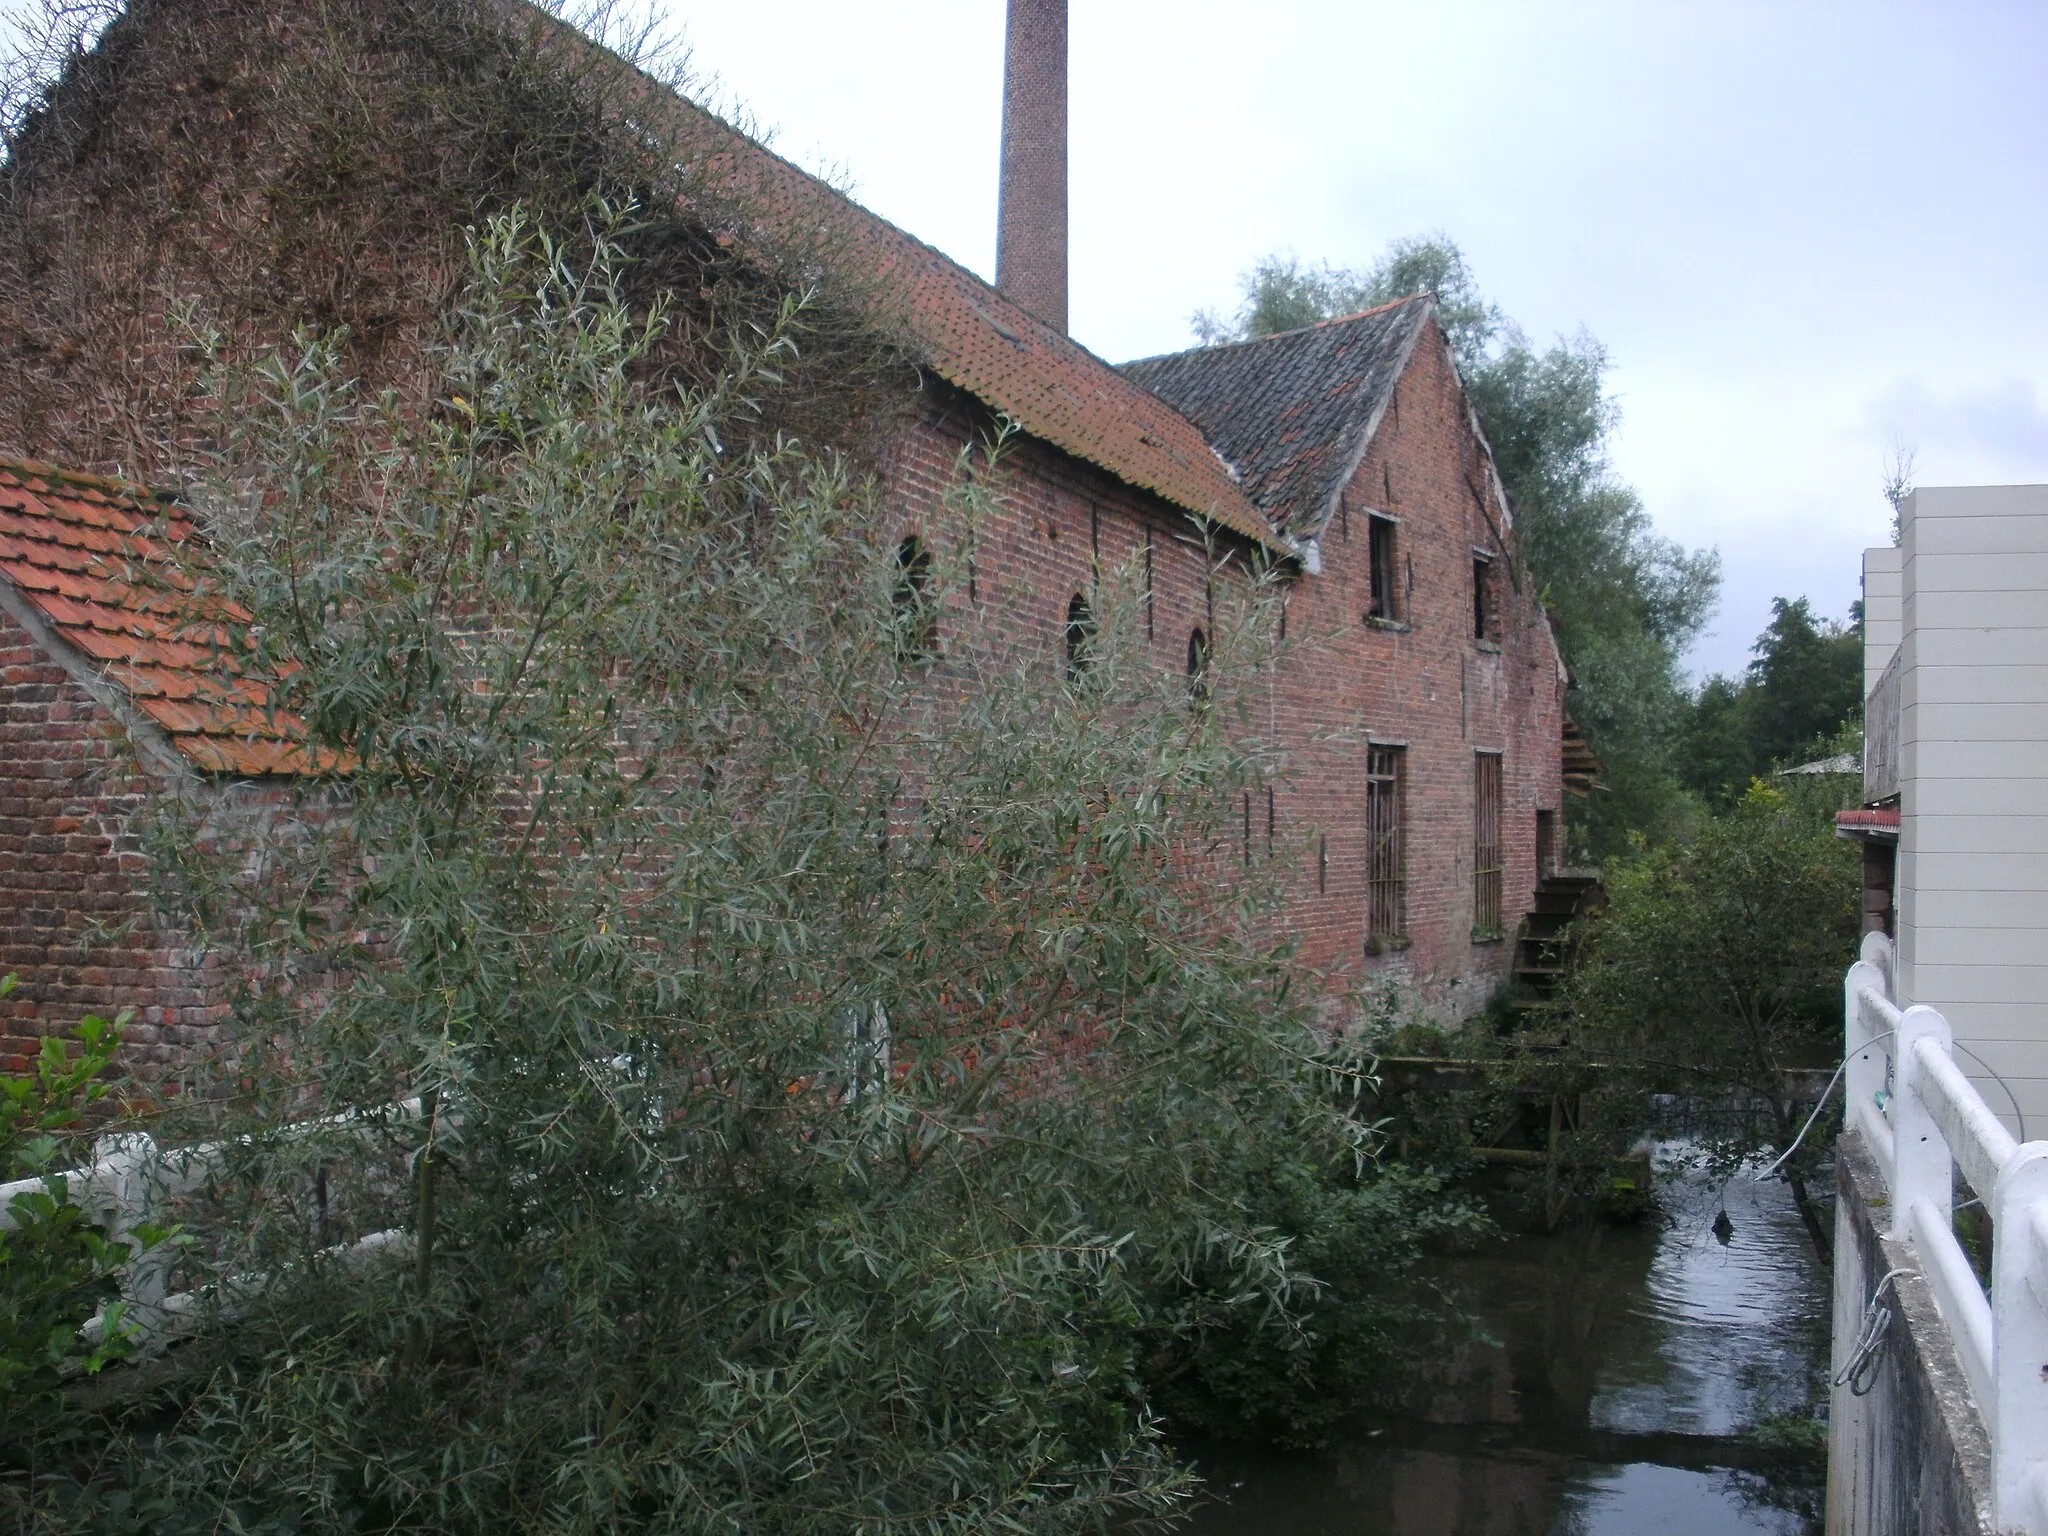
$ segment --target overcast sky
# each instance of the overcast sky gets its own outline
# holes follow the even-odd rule
[[[1665,535],[1722,551],[1723,609],[1691,661],[1704,670],[1739,669],[1775,595],[1811,597],[1820,612],[1841,617],[1857,593],[1858,551],[1887,535],[1880,476],[1893,433],[1916,447],[1920,484],[2048,481],[2048,3],[1694,0],[1690,3],[1434,0],[1428,5],[1310,0],[1072,0],[1072,330],[1112,362],[1191,345],[1190,313],[1234,302],[1236,275],[1271,250],[1362,266],[1396,236],[1442,230],[1461,244],[1483,287],[1538,340],[1586,328],[1610,349],[1623,416],[1614,456]],[[873,209],[986,276],[993,273],[1003,0],[656,0],[693,49],[695,63],[803,165],[836,170]]]

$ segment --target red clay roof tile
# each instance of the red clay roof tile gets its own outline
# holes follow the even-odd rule
[[[176,506],[134,486],[0,458],[0,514],[0,574],[63,642],[97,663],[193,764],[208,772],[254,775],[309,772],[299,721],[269,713],[265,685],[237,672],[229,655],[230,633],[218,620],[236,611],[202,592],[187,600],[178,594],[192,584],[168,565],[168,544],[191,537],[190,523]],[[140,584],[151,570],[164,575],[161,584]]]
[[[760,244],[815,252],[823,239],[826,260],[845,262],[855,283],[871,286],[878,316],[906,333],[922,363],[941,378],[1016,421],[1024,431],[1184,510],[1279,551],[1288,547],[1191,420],[970,271],[734,129],[523,0],[512,0],[507,11],[580,62],[636,81],[638,109],[668,134],[679,158],[713,190],[735,198]]]

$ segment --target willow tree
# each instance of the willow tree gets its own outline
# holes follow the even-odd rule
[[[564,241],[512,215],[473,237],[471,282],[436,354],[432,405],[362,395],[329,337],[215,377],[228,425],[199,510],[210,535],[192,577],[237,606],[226,653],[259,678],[325,770],[257,844],[216,818],[165,816],[166,900],[239,975],[232,1058],[169,1106],[162,1135],[231,1137],[230,1165],[184,1216],[190,1279],[224,1302],[132,1457],[124,1500],[174,1527],[391,1531],[1073,1531],[1172,1512],[1190,1484],[1162,1439],[1143,1374],[1202,1333],[1241,1327],[1306,1347],[1316,1289],[1259,1208],[1275,1155],[1352,1178],[1368,1145],[1306,979],[1272,935],[1270,897],[1233,855],[1239,797],[1282,765],[1253,734],[1250,701],[1277,643],[1261,581],[1224,582],[1204,692],[1147,659],[1133,573],[1106,572],[1081,664],[977,640],[960,561],[1000,473],[999,449],[967,459],[911,584],[876,492],[841,458],[762,429],[811,319],[800,293],[683,380],[660,366],[666,309],[628,298],[616,220]]]

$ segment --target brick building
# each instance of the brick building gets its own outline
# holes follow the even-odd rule
[[[542,53],[620,81],[635,124],[662,136],[678,162],[750,212],[741,242],[827,226],[906,362],[908,399],[878,464],[899,538],[956,539],[940,507],[958,453],[1005,419],[1019,428],[999,516],[976,531],[975,582],[940,619],[941,640],[964,625],[1039,647],[1056,666],[1070,619],[1105,567],[1131,561],[1147,572],[1147,632],[1162,667],[1184,668],[1202,652],[1218,555],[1276,562],[1287,579],[1291,658],[1270,689],[1274,733],[1303,746],[1295,773],[1244,814],[1244,856],[1298,856],[1286,918],[1311,962],[1345,983],[1389,973],[1438,1014],[1469,1015],[1507,974],[1514,934],[1560,844],[1567,675],[1515,543],[1511,514],[1427,295],[1281,337],[1110,367],[1021,300],[1064,308],[1064,114],[1038,106],[1005,115],[1061,141],[1005,160],[1005,221],[1053,216],[1032,202],[1058,192],[1057,240],[1004,233],[1018,293],[1005,293],[522,5],[499,10]],[[79,565],[107,517],[142,517],[141,492],[20,466],[0,480],[0,856],[0,965],[23,973],[10,1044],[86,1010],[138,1006],[150,1028],[196,1028],[211,996],[149,920],[135,821],[151,774],[199,775],[215,793],[261,804],[298,765],[260,719],[188,669],[167,671],[127,594]],[[165,139],[223,136],[219,149],[129,188],[139,227],[152,201],[206,196],[233,238],[271,248],[263,166],[286,157],[254,88],[222,110],[266,48],[291,47],[291,5],[266,9],[264,28],[235,33],[236,4],[219,0],[219,47],[191,60],[191,89],[153,90],[146,108],[175,120]],[[0,453],[106,464],[82,423],[111,386],[123,411],[165,420],[125,440],[120,467],[142,479],[166,472],[146,445],[171,433],[176,390],[71,369],[56,318],[25,307],[8,314],[31,386],[0,397]],[[1064,106],[1064,8],[1035,2],[1013,13],[1009,78]],[[154,265],[136,285],[139,328],[184,290],[208,255],[167,237],[148,243]],[[55,165],[19,155],[11,174],[89,181],[97,139]],[[150,40],[127,33],[94,87],[116,97]],[[277,332],[312,309],[284,295],[270,321]],[[128,936],[99,943],[105,912],[127,922]],[[16,193],[0,219],[33,217],[33,201]]]

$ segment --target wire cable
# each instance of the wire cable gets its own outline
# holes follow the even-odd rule
[[[1756,1179],[1761,1182],[1771,1177],[1794,1155],[1823,1110],[1837,1082],[1841,1080],[1849,1060],[1846,1056],[1837,1066],[1807,1120],[1786,1150],[1768,1167],[1757,1174]],[[1874,1037],[1858,1049],[1865,1049],[1891,1037],[1896,1031],[1888,1031]]]
[[[2025,1121],[2016,1095],[2004,1078],[1980,1055],[1959,1041],[1952,1041],[1954,1048],[1968,1055],[1982,1067],[1999,1085],[2006,1094],[2011,1104],[2019,1130],[2018,1140],[2024,1143],[2027,1139]]]
[[[1882,1301],[1884,1291],[1901,1276],[1911,1273],[1910,1269],[1894,1268],[1879,1279],[1864,1310],[1852,1351],[1842,1370],[1832,1378],[1834,1386],[1848,1386],[1853,1396],[1866,1396],[1876,1386],[1876,1368],[1894,1317],[1894,1309]]]

